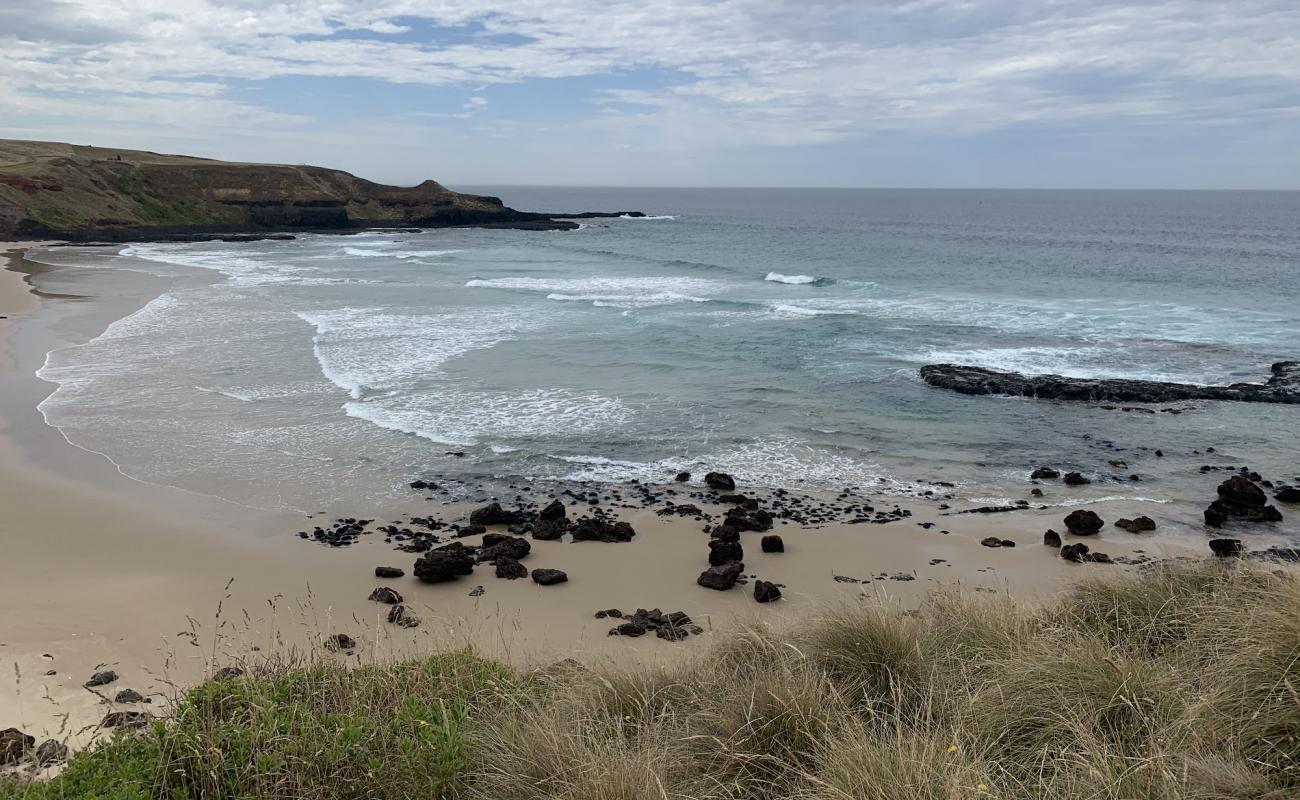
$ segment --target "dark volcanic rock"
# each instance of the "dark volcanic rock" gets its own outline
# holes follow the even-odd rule
[[[1050,529],[1044,533],[1043,540],[1044,545],[1058,548],[1062,546],[1062,542],[1060,534],[1054,530]]]
[[[1030,478],[1035,480],[1044,479],[1054,479],[1059,478],[1061,473],[1056,469],[1048,467],[1038,467],[1031,473]]]
[[[773,583],[763,580],[759,580],[755,582],[753,594],[755,600],[760,603],[768,603],[780,599],[782,595],[780,588]]]
[[[472,525],[481,525],[485,526],[496,525],[509,525],[515,521],[516,515],[512,513],[504,511],[499,503],[493,502],[472,512],[469,520]]]
[[[340,633],[331,636],[327,638],[324,645],[326,649],[333,651],[344,651],[356,648],[356,641],[350,636],[346,634]]]
[[[1242,555],[1243,551],[1243,546],[1241,540],[1228,538],[1211,539],[1208,543],[1211,550],[1215,556],[1223,558],[1238,557]]]
[[[402,596],[394,589],[387,587],[378,587],[372,591],[368,598],[369,600],[385,604],[392,605],[402,604],[403,600]]]
[[[712,538],[709,542],[709,562],[711,566],[719,566],[730,562],[743,561],[743,549],[739,541],[726,541]]]
[[[1244,475],[1234,475],[1217,488],[1218,498],[1209,505],[1204,512],[1204,520],[1210,527],[1222,527],[1228,520],[1236,520],[1248,522],[1281,522],[1283,517],[1276,507],[1267,504],[1267,497],[1262,489]]]
[[[518,560],[505,556],[497,558],[495,564],[495,573],[498,578],[513,580],[528,577],[528,568],[521,564]]]
[[[584,517],[576,523],[572,532],[574,541],[629,542],[635,535],[635,531],[628,522],[612,521],[599,517]]]
[[[139,703],[145,700],[144,696],[136,690],[130,688],[119,691],[115,696],[113,702],[121,704]]]
[[[233,666],[228,666],[216,670],[213,674],[211,680],[216,681],[227,681],[236,679],[245,675],[244,669]]]
[[[1295,504],[1300,503],[1300,487],[1288,486],[1281,486],[1275,492],[1275,497],[1278,501]]]
[[[736,487],[735,481],[729,474],[720,472],[709,472],[704,479],[704,483],[710,488],[720,491],[733,492]]]
[[[53,739],[47,739],[38,746],[33,755],[33,759],[39,767],[46,767],[66,761],[69,754],[67,746],[61,742]]]
[[[110,684],[118,679],[117,673],[111,670],[104,670],[93,674],[90,679],[83,684],[86,688],[93,688]]]
[[[1220,400],[1300,404],[1300,362],[1288,361],[1273,364],[1267,383],[1238,383],[1225,386],[1199,386],[1188,384],[1136,380],[1067,378],[1057,375],[1028,376],[1024,374],[951,364],[928,365],[921,368],[920,375],[930,385],[972,395],[1003,395],[1032,397],[1042,399],[1098,402],[1161,403],[1189,400]]]
[[[389,579],[404,577],[405,573],[403,569],[389,566],[377,566],[374,571],[375,577]]]
[[[1218,496],[1223,502],[1233,506],[1246,507],[1262,507],[1267,504],[1267,498],[1263,490],[1242,475],[1235,475],[1222,483],[1217,489]]]
[[[414,576],[425,582],[434,583],[450,581],[460,576],[472,574],[475,561],[473,553],[460,542],[453,542],[430,551],[414,563]]]
[[[1080,473],[1076,472],[1070,472],[1065,474],[1063,481],[1066,485],[1072,486],[1085,485],[1090,484],[1091,480],[1087,478]]]
[[[685,483],[690,481],[692,476],[690,472],[686,471],[683,471],[678,473],[675,477],[675,481],[681,483]]]
[[[540,520],[535,523],[532,528],[531,534],[534,539],[544,541],[553,541],[558,540],[568,531],[569,527],[567,520],[563,519],[556,519],[554,520]]]
[[[610,631],[610,635],[618,635],[632,637],[638,637],[643,635],[648,631],[647,627],[639,622],[628,621],[619,625]]]
[[[1063,519],[1069,533],[1078,536],[1085,536],[1097,534],[1105,524],[1095,512],[1088,510],[1080,509],[1072,512]]]
[[[993,548],[999,548],[1003,546],[1001,538],[995,537],[987,537],[980,541],[982,546]]]
[[[15,728],[7,728],[0,732],[0,766],[6,766],[19,763],[28,751],[35,746],[35,738]]]
[[[100,723],[101,728],[136,728],[145,727],[153,717],[147,713],[139,711],[118,711],[107,714]]]
[[[1125,530],[1131,533],[1137,533],[1150,531],[1154,531],[1157,526],[1153,519],[1147,516],[1140,516],[1133,519],[1120,519],[1114,523],[1115,527]]]
[[[748,510],[743,508],[732,508],[727,511],[725,517],[725,523],[741,531],[766,531],[771,529],[773,522],[771,514],[761,509]]]
[[[1062,546],[1060,550],[1061,557],[1066,560],[1077,563],[1082,563],[1088,561],[1089,549],[1087,545],[1080,543]]]
[[[784,553],[785,551],[783,540],[781,536],[774,534],[763,536],[761,540],[761,548],[763,553]]]
[[[717,566],[713,566],[701,573],[697,581],[698,585],[708,588],[721,591],[729,590],[733,587],[743,571],[744,565],[740,562],[731,562]]]
[[[558,499],[553,501],[544,508],[538,514],[538,519],[547,522],[552,522],[566,519],[567,515],[566,509],[563,503]]]
[[[532,569],[531,574],[532,580],[536,583],[543,586],[549,586],[567,582],[568,578],[566,572],[556,569]]]
[[[710,532],[711,538],[723,541],[728,541],[732,542],[739,541],[740,533],[739,529],[726,523],[713,526]]]
[[[531,543],[524,538],[499,534],[487,534],[482,541],[482,546],[477,555],[477,560],[481,563],[489,563],[505,557],[518,561],[528,556],[531,551]]]
[[[397,605],[391,608],[387,616],[387,621],[391,624],[406,628],[411,628],[418,627],[420,623],[419,618],[410,613],[408,609],[403,605]]]

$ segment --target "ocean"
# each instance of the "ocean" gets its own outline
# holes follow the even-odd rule
[[[471,187],[521,209],[554,212],[639,208],[649,217],[588,220],[577,232],[535,232],[465,229],[302,236],[290,241],[76,247],[34,251],[29,258],[66,268],[32,276],[48,292],[103,295],[148,288],[149,302],[93,337],[50,352],[38,374],[55,389],[39,410],[75,444],[103,454],[131,477],[215,494],[257,508],[316,510],[347,501],[362,509],[409,497],[413,477],[435,479],[466,497],[521,481],[668,482],[679,470],[731,472],[743,483],[834,494],[848,487],[909,495],[950,482],[958,502],[977,505],[1024,496],[1027,472],[1038,463],[1080,470],[1097,478],[1080,496],[1179,500],[1213,495],[1197,464],[1245,465],[1287,479],[1299,475],[1297,407],[1188,402],[1154,415],[1076,404],[957,395],[922,384],[916,370],[926,363],[953,362],[1038,373],[1209,382],[1265,379],[1270,362],[1300,357],[1300,193],[914,190],[710,190]]]

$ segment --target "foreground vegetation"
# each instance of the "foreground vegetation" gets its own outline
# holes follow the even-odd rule
[[[2,798],[471,798],[479,800],[729,798],[822,800],[956,798],[1292,798],[1300,796],[1300,582],[1240,565],[1205,564],[1078,586],[1048,608],[1026,608],[1004,598],[938,595],[916,614],[881,605],[834,608],[797,630],[749,629],[725,638],[698,660],[667,668],[597,672],[566,664],[527,674],[460,652],[423,661],[361,668],[267,666],[258,676],[211,682],[188,692],[170,720],[133,734],[123,734],[73,758],[59,777],[44,783],[0,782]]]

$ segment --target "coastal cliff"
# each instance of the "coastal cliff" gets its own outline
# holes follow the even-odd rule
[[[367,227],[424,227],[479,226],[550,230],[574,229],[577,224],[548,214],[524,212],[506,207],[499,198],[457,193],[430,179],[410,188],[377,184],[342,171],[313,166],[238,163],[149,152],[45,142],[0,140],[0,239],[49,238],[76,241],[120,241],[153,238],[181,238],[226,233],[258,233],[312,230],[343,230]],[[582,216],[614,216],[619,213],[589,212]]]

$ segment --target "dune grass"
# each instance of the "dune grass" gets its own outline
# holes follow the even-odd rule
[[[210,682],[188,692],[169,719],[137,733],[123,733],[73,758],[58,777],[45,781],[0,780],[0,798],[464,798],[468,800],[654,800],[700,798],[775,800],[954,800],[958,798],[1203,800],[1300,798],[1300,582],[1244,564],[1206,563],[1080,584],[1048,606],[1028,607],[1008,599],[941,594],[912,613],[880,603],[831,607],[796,629],[749,628],[724,637],[699,657],[662,669],[517,671],[461,651],[420,661],[355,668],[268,664],[250,676]]]

